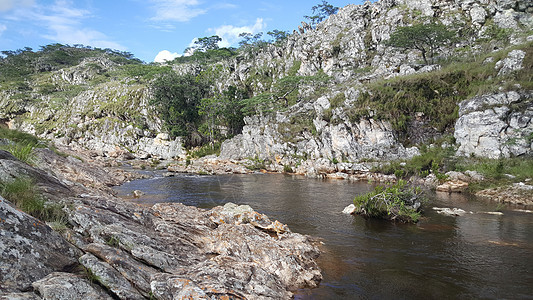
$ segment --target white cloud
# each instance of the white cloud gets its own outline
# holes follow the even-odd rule
[[[190,20],[197,16],[204,14],[207,11],[204,9],[197,8],[201,3],[197,0],[152,0],[153,4],[154,2],[155,16],[151,19],[154,21],[172,21],[185,22]]]
[[[30,12],[29,20],[34,20],[39,23],[43,28],[47,28],[49,32],[41,35],[45,38],[56,42],[68,44],[81,44],[104,48],[110,48],[120,50],[126,50],[126,48],[118,43],[111,40],[104,33],[82,26],[82,20],[92,17],[89,11],[73,7],[72,1],[64,0],[56,0],[52,6],[39,9],[41,10]]]
[[[217,28],[211,28],[207,30],[213,33],[218,36],[222,38],[222,40],[219,44],[220,47],[228,47],[237,44],[240,39],[239,35],[244,32],[254,34],[258,33],[263,30],[266,26],[262,18],[258,18],[254,25],[237,27],[232,25],[224,25]]]
[[[7,30],[7,26],[2,24],[0,24],[0,37],[3,33],[3,32]]]
[[[154,59],[154,62],[162,63],[166,61],[171,61],[176,58],[182,56],[181,54],[175,53],[171,53],[171,52],[167,50],[163,50],[158,53]]]
[[[3,12],[8,11],[12,9],[16,9],[18,8],[31,6],[34,4],[34,0],[0,0],[0,12]]]

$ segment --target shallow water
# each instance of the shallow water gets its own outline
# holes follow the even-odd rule
[[[497,204],[473,200],[461,195],[434,195],[425,208],[425,217],[417,225],[397,224],[379,220],[367,220],[361,217],[344,215],[340,212],[351,202],[354,196],[372,190],[372,186],[365,183],[354,183],[338,180],[314,180],[299,176],[257,174],[251,175],[194,176],[188,175],[137,180],[116,188],[121,196],[129,198],[133,190],[141,190],[146,194],[136,201],[144,203],[175,202],[209,208],[229,202],[250,205],[257,211],[288,225],[292,231],[319,237],[324,241],[323,252],[318,261],[325,277],[317,289],[299,291],[296,299],[433,299],[482,298],[533,299],[533,214],[515,211],[510,206],[503,209],[504,215],[492,215],[481,213],[495,210]],[[446,207],[457,207],[474,213],[459,217],[442,216],[431,210],[431,206]]]

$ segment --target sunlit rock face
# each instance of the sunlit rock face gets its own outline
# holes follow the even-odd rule
[[[531,138],[533,131],[533,94],[529,92],[509,92],[505,93],[491,94],[466,100],[460,103],[459,118],[456,123],[455,134],[456,141],[459,145],[458,154],[467,156],[472,155],[481,157],[496,158],[524,155],[532,153],[533,142]]]

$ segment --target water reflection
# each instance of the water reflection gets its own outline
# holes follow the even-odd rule
[[[173,178],[158,178],[131,182],[117,189],[121,195],[126,196],[134,190],[141,190],[146,194],[140,201],[144,203],[167,202],[177,202],[207,208],[226,203],[248,204],[258,211],[289,225],[291,230],[321,238],[324,243],[319,263],[325,278],[318,289],[300,291],[296,299],[369,299],[502,298],[533,298],[533,214],[505,210],[503,216],[478,213],[495,210],[496,204],[473,200],[460,194],[437,194],[425,210],[425,218],[416,225],[395,224],[387,222],[343,215],[341,211],[357,195],[368,191],[373,187],[367,184],[333,180],[329,181],[312,180],[297,176],[271,175],[190,176],[184,175]],[[474,213],[459,217],[451,217],[440,215],[431,210],[431,206],[446,207],[457,207]]]

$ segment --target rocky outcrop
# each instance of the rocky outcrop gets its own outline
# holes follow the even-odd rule
[[[324,167],[328,168],[331,162],[354,162],[363,159],[389,159],[408,158],[418,154],[418,148],[406,148],[398,142],[389,122],[370,119],[363,119],[358,122],[353,123],[339,115],[338,119],[345,119],[337,124],[329,123],[323,120],[324,111],[330,108],[329,100],[325,97],[318,100],[314,105],[306,104],[297,105],[287,113],[277,113],[275,118],[267,117],[246,118],[243,133],[230,140],[226,141],[222,144],[220,158],[230,160],[237,160],[247,158],[266,160],[278,165],[272,168],[282,170],[284,165],[296,166],[307,160],[317,163],[325,159]],[[302,173],[310,173],[308,169]],[[340,109],[337,114],[342,115]]]
[[[529,1],[490,0],[479,1],[383,0],[372,3],[368,1],[361,5],[348,5],[315,27],[305,24],[281,43],[268,45],[212,64],[189,63],[171,66],[176,72],[197,74],[210,68],[218,73],[213,89],[221,91],[231,85],[246,89],[251,96],[271,92],[278,80],[287,76],[306,76],[324,73],[330,77],[330,83],[322,90],[312,86],[299,87],[299,103],[283,112],[270,117],[258,116],[248,118],[243,133],[224,145],[223,157],[232,159],[253,158],[276,160],[275,169],[300,163],[294,156],[306,159],[355,162],[363,158],[382,159],[406,158],[416,153],[416,149],[406,149],[394,135],[390,123],[373,116],[365,118],[350,118],[348,114],[354,102],[361,100],[358,95],[364,92],[364,84],[380,79],[439,70],[439,65],[420,65],[421,56],[418,50],[402,51],[389,46],[386,42],[397,27],[424,21],[433,16],[451,28],[476,33],[452,46],[458,49],[462,47],[479,51],[473,41],[480,38],[487,38],[495,24],[502,28],[512,28],[511,41],[516,44],[527,41],[523,29],[533,26],[532,5]],[[149,100],[151,96],[150,81],[134,75],[112,75],[109,71],[119,68],[116,63],[102,55],[84,59],[79,65],[54,71],[37,82],[28,82],[31,91],[21,96],[17,90],[0,91],[0,121],[65,145],[77,146],[98,151],[101,155],[146,158],[152,156],[164,159],[186,158],[181,139],[170,139]],[[460,152],[486,156],[513,155],[524,151],[523,144],[514,149],[487,150],[495,144],[493,133],[485,133],[479,144],[470,146],[466,144]],[[524,68],[525,50],[514,50],[495,65],[499,76],[506,76]],[[327,100],[342,92],[347,100],[339,107],[333,107]],[[510,132],[496,143],[512,142],[517,137]],[[453,48],[439,50],[439,57],[444,58],[452,54]],[[473,133],[455,134],[473,144]],[[496,109],[493,115],[487,115],[484,119],[505,117]],[[421,124],[428,133],[436,131],[425,124]],[[421,137],[410,142],[431,140]],[[410,131],[420,131],[418,127]]]
[[[73,269],[77,264],[77,258],[81,252],[66,241],[43,222],[28,215],[18,210],[8,201],[0,196],[0,279],[0,293],[21,292],[31,290],[32,283],[44,277],[53,272]]]
[[[529,183],[522,183],[516,183],[511,186],[507,186],[495,188],[487,189],[477,192],[475,195],[479,197],[500,203],[519,204],[517,205],[533,206],[533,200],[532,196],[533,192],[533,186]]]
[[[3,183],[21,174],[33,178],[40,190],[51,196],[47,201],[63,203],[68,216],[68,224],[60,236],[44,223],[16,209],[4,199],[0,197],[0,276],[1,282],[0,297],[12,299],[54,299],[58,297],[100,299],[110,298],[129,299],[174,299],[182,297],[203,298],[262,299],[289,299],[296,289],[317,286],[322,276],[314,259],[320,254],[310,238],[293,232],[286,226],[254,211],[248,206],[227,205],[208,210],[177,204],[157,204],[151,207],[142,206],[112,197],[103,187],[116,181],[111,180],[113,172],[101,173],[84,169],[79,161],[61,157],[50,151],[41,150],[42,157],[47,157],[41,163],[47,172],[35,169],[18,161],[6,152],[0,152],[0,173]],[[90,284],[89,280],[96,282],[104,289]],[[79,265],[86,269],[86,273],[81,271]],[[83,184],[92,185],[88,190]],[[104,182],[96,183],[100,177]]]
[[[71,273],[59,272],[54,272],[45,277],[44,278],[33,283],[34,290],[44,299],[80,299],[97,300],[95,299],[109,300],[113,299],[99,286],[90,282],[88,279],[83,276],[75,276]]]
[[[531,138],[533,134],[533,91],[512,92],[493,94],[476,97],[464,101],[459,104],[459,118],[456,123],[454,136],[459,146],[457,154],[466,156],[473,155],[482,157],[495,158],[524,155],[533,153],[533,142]]]

